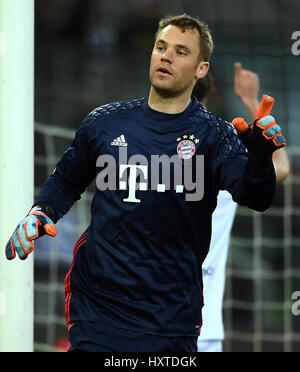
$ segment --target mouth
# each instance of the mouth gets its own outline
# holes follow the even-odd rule
[[[162,67],[159,67],[157,70],[157,74],[161,76],[172,76],[172,75],[171,71],[166,68]]]

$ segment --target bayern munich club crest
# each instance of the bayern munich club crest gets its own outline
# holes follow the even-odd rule
[[[196,148],[195,143],[188,139],[183,139],[185,140],[180,140],[180,141],[177,147],[177,152],[180,158],[186,160],[191,159],[194,155],[196,151]]]

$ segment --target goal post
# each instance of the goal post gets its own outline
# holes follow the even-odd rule
[[[27,261],[22,262],[17,258],[11,262],[7,261],[5,255],[5,246],[16,225],[28,211],[33,202],[34,192],[34,81],[34,0],[0,0],[0,352],[33,352],[33,257],[29,257]]]

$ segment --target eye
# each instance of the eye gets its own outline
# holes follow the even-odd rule
[[[181,56],[185,56],[187,54],[184,52],[179,50],[178,52],[177,50],[177,54]]]
[[[164,47],[162,46],[157,46],[157,50],[162,51],[164,50]]]

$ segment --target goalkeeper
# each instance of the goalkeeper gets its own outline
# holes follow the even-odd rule
[[[251,128],[240,118],[236,124],[240,139],[232,125],[210,113],[191,95],[196,82],[206,76],[213,47],[213,41],[207,25],[187,15],[161,19],[155,38],[155,42],[150,64],[150,92],[147,98],[101,106],[88,115],[78,130],[73,143],[60,160],[53,175],[49,177],[38,196],[30,213],[18,226],[6,247],[7,259],[13,259],[17,254],[24,260],[33,249],[33,240],[44,234],[55,235],[55,223],[66,214],[97,175],[114,181],[119,176],[121,181],[115,183],[117,188],[96,189],[91,208],[91,224],[75,245],[73,262],[65,281],[65,312],[69,331],[70,351],[145,352],[197,352],[197,341],[202,321],[200,311],[203,305],[202,264],[208,252],[211,238],[211,219],[219,189],[229,191],[236,202],[259,211],[264,211],[272,205],[276,190],[276,179],[272,158],[272,153],[286,144],[276,120],[270,115],[272,103],[270,98],[264,97],[255,122]],[[171,178],[169,186],[159,184],[154,187],[148,178],[152,173],[148,165],[129,164],[119,153],[119,147],[127,150],[129,155],[140,154],[150,164],[153,155],[173,157],[185,165],[187,158],[195,175],[198,155],[204,155],[204,194],[201,200],[189,201],[189,188],[178,184],[178,174]],[[114,164],[107,168],[98,159],[104,154],[114,158]],[[128,183],[123,181],[123,169],[129,170]],[[147,180],[152,187],[147,188],[141,179]],[[162,179],[161,167],[158,179]],[[179,167],[174,167],[175,174]]]

